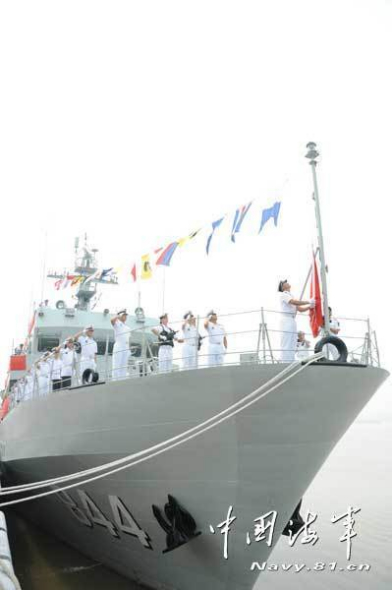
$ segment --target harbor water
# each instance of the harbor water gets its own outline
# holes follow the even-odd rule
[[[309,528],[314,531],[319,539],[314,543],[302,543],[303,535],[290,547],[288,537],[281,537],[268,562],[255,565],[255,577],[259,576],[254,590],[307,590],[336,588],[342,590],[375,588],[379,590],[390,589],[392,578],[390,561],[392,541],[392,386],[389,380],[365,409],[338,445],[317,476],[304,498],[301,513],[304,518],[308,510],[317,517]],[[101,590],[106,589],[139,590],[138,586],[87,558],[40,530],[13,511],[7,510],[7,519],[15,569],[23,590]],[[357,510],[353,530],[357,535],[351,539],[351,557],[347,559],[347,541],[341,540],[345,533],[344,518],[332,524],[332,517],[346,513],[350,505]],[[348,564],[356,569],[347,569]],[[362,565],[369,568],[360,569]]]

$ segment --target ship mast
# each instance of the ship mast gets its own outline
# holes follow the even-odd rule
[[[325,255],[320,206],[316,169],[317,163],[317,158],[319,154],[316,143],[310,141],[307,146],[308,151],[305,157],[309,159],[309,163],[312,169],[313,184],[314,190],[313,195],[313,199],[315,202],[315,210],[319,252],[321,277],[323,302],[324,327],[326,334],[330,334],[330,326],[328,300],[327,281],[327,269],[325,261]]]
[[[84,245],[79,249],[79,237],[75,238],[75,268],[72,275],[82,276],[84,280],[80,283],[77,291],[75,295],[78,301],[75,307],[80,310],[88,311],[90,307],[91,300],[97,293],[96,284],[118,284],[115,277],[107,277],[99,276],[97,263],[96,257],[97,249],[91,249],[88,244],[87,233],[84,237]],[[65,279],[70,273],[52,273],[48,273],[48,278]]]

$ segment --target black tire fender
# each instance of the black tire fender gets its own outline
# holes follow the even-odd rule
[[[332,360],[328,360],[331,362],[343,363],[347,362],[348,354],[348,350],[346,345],[344,341],[336,336],[329,335],[324,337],[316,343],[314,350],[315,354],[322,352],[323,347],[327,344],[330,344],[336,348],[339,354],[339,358]],[[321,363],[322,362],[329,359],[321,359]]]
[[[96,383],[99,379],[99,374],[88,367],[83,373],[82,378],[82,382],[83,384],[87,384]]]

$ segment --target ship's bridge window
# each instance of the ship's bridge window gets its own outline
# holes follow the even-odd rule
[[[38,352],[44,352],[60,345],[60,338],[52,335],[39,335],[38,337],[37,348]]]
[[[106,351],[106,340],[97,340],[97,354],[103,356],[105,355]],[[113,350],[114,342],[115,341],[109,341],[108,346],[108,352],[111,356]]]

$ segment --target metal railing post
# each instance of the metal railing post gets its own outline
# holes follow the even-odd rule
[[[141,350],[142,357],[142,376],[145,376],[147,373],[147,362],[146,355],[147,357],[146,351],[147,353],[146,344],[145,324],[143,324],[142,331],[142,352]]]
[[[374,330],[373,335],[374,335],[375,347],[377,359],[377,363],[378,367],[381,367],[380,358],[378,343],[377,338],[376,332]]]
[[[109,351],[109,335],[108,333],[106,337],[105,350],[105,380],[108,381],[109,381],[108,361]]]
[[[371,329],[370,320],[371,319],[367,318],[367,327],[368,331],[367,336],[367,361],[369,365],[372,365],[372,348],[371,333]]]
[[[198,369],[199,365],[199,342],[200,334],[199,330],[200,322],[200,317],[198,314],[197,318],[196,325],[198,337],[198,341],[196,345],[197,350],[196,353],[196,369]]]
[[[266,328],[264,312],[264,308],[262,306],[261,310],[262,322],[262,335],[263,355],[263,362],[266,363]]]
[[[261,308],[260,312],[261,318],[261,322],[259,323],[259,327],[258,334],[256,351],[258,357],[260,350],[260,345],[262,330],[262,322],[263,312],[263,308]]]
[[[53,383],[52,379],[53,371],[54,358],[53,357],[51,364],[51,366],[49,376],[49,384],[48,391],[49,389],[49,394],[53,392]]]

